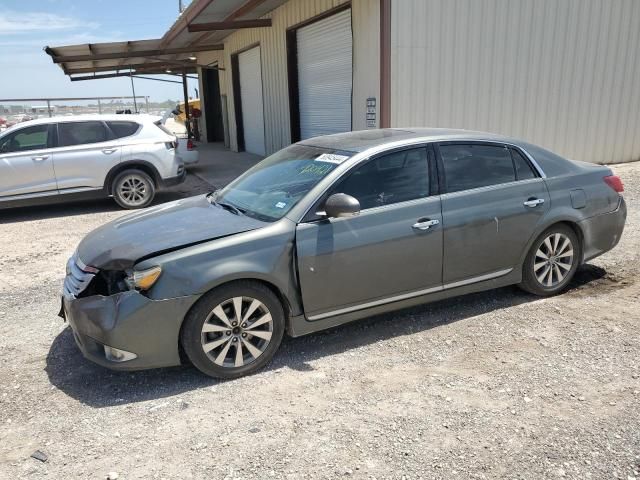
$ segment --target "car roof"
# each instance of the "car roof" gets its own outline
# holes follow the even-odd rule
[[[89,121],[126,121],[149,122],[153,122],[155,117],[145,114],[85,114],[83,115],[55,116],[49,117],[44,117],[17,123],[11,128],[19,127],[23,127],[32,125],[45,124],[54,122],[59,123],[66,122]]]
[[[520,144],[522,141],[491,133],[457,129],[435,128],[390,128],[385,129],[354,131],[311,138],[297,143],[304,145],[354,152],[362,152],[371,148],[391,143],[416,140],[435,141],[461,140],[498,141],[509,143]]]

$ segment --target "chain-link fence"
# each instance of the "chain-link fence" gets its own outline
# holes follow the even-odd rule
[[[13,99],[0,99],[0,130],[17,123],[28,120],[45,117],[93,114],[138,113],[145,113],[155,115],[162,115],[169,107],[162,104],[150,102],[147,96],[124,96],[120,97],[97,97],[63,98]]]

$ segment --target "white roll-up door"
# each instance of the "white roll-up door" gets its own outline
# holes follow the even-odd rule
[[[264,119],[263,108],[262,81],[260,48],[259,46],[238,54],[238,64],[243,127],[244,137],[244,147],[245,151],[260,155],[265,155]]]
[[[350,131],[352,122],[352,50],[351,9],[342,12],[304,27],[297,30],[297,49],[300,125],[301,139],[317,136]]]

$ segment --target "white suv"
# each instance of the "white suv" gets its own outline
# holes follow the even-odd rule
[[[80,196],[112,196],[119,205],[127,209],[147,207],[152,201],[157,189],[178,184],[184,180],[186,173],[182,160],[176,153],[176,137],[160,126],[154,124],[153,118],[145,115],[82,115],[38,119],[18,124],[0,134],[0,208],[49,201],[53,198],[76,198]]]

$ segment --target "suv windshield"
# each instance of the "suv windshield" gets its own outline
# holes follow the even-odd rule
[[[250,169],[226,187],[212,194],[210,198],[214,202],[230,206],[249,216],[265,221],[274,221],[281,218],[321,180],[340,164],[352,156],[354,152],[343,151],[300,145],[292,145],[268,157]]]

